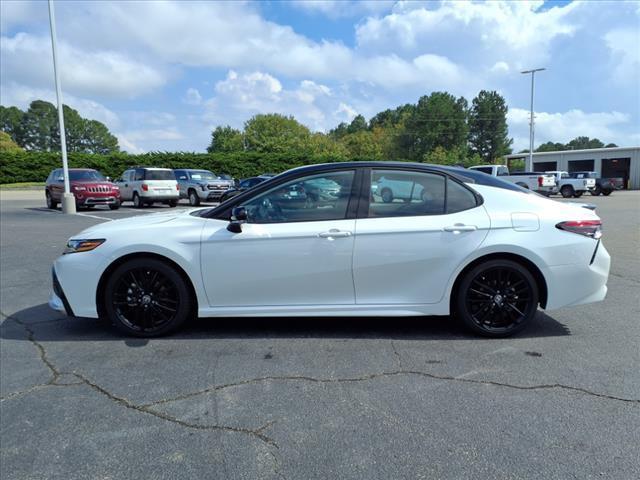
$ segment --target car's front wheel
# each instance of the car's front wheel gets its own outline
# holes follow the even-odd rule
[[[49,191],[46,191],[46,202],[47,208],[52,209],[56,209],[57,207],[58,202],[54,201]]]
[[[191,189],[190,188],[188,195],[189,202],[190,206],[197,206],[200,204],[200,200],[195,190]]]
[[[465,274],[456,293],[455,311],[468,328],[480,335],[491,337],[504,337],[512,335],[522,330],[535,316],[539,299],[538,287],[532,274],[522,265],[513,261],[497,259],[487,261],[475,266]]]
[[[136,208],[142,208],[143,204],[142,199],[141,201],[140,197],[137,192],[133,194],[132,202],[133,200],[133,206]]]
[[[163,261],[151,258],[142,258],[126,262],[115,269],[107,280],[105,291],[104,306],[108,317],[117,328],[126,334],[141,337],[153,337],[166,334],[180,327],[190,315],[192,310],[192,298],[188,287],[182,276],[172,267]]]
[[[589,191],[592,196],[598,196],[602,193],[602,189],[598,184],[596,187]]]
[[[563,198],[571,198],[574,194],[574,189],[570,185],[566,185],[561,188],[560,192]]]

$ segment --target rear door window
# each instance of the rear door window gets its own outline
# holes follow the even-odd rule
[[[383,170],[373,169],[371,175],[371,186],[368,218],[432,215],[439,215],[445,213],[445,176],[433,173],[397,170]]]

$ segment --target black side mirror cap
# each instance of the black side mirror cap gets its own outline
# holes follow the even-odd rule
[[[231,220],[227,227],[227,230],[233,233],[242,233],[242,224],[246,223],[247,217],[247,213],[245,207],[240,206],[232,208]]]

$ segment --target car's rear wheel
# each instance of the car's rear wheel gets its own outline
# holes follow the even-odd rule
[[[596,187],[589,191],[592,196],[598,196],[602,193],[602,189],[598,184]]]
[[[560,192],[563,198],[571,198],[574,194],[574,190],[570,185],[566,185],[561,188]]]
[[[535,316],[539,299],[538,287],[532,274],[522,265],[513,261],[497,259],[484,262],[476,266],[466,273],[459,285],[456,297],[455,310],[466,326],[476,333],[487,337],[504,337],[512,335],[522,330]]]
[[[153,337],[166,334],[178,328],[191,314],[192,298],[186,282],[176,270],[165,262],[151,258],[142,258],[127,262],[116,268],[107,280],[105,291],[105,310],[109,318],[119,330],[129,335],[141,337]]]
[[[57,208],[58,202],[54,201],[49,191],[46,191],[46,202],[47,208],[51,209],[55,209]]]
[[[136,208],[142,208],[143,204],[143,203],[140,198],[140,197],[136,191],[133,195],[133,206]]]
[[[200,204],[200,200],[195,190],[191,189],[190,189],[188,193],[189,204],[192,206],[197,206]]]

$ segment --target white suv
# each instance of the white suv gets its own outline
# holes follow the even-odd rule
[[[175,207],[179,199],[179,188],[173,170],[165,168],[157,168],[137,167],[125,171],[122,175],[115,183],[120,187],[121,201],[132,201],[135,208],[140,208],[145,205],[151,205],[155,202],[161,202],[167,204],[171,207]]]

